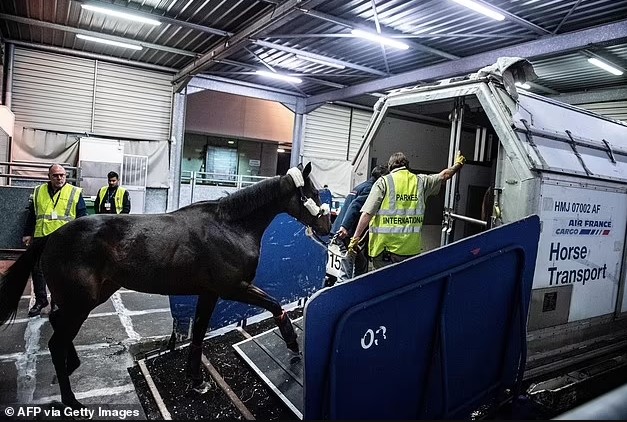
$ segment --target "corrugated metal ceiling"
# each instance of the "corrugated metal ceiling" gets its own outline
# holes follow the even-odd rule
[[[506,14],[506,19],[499,22],[464,7],[452,0],[310,0],[306,1],[282,0],[29,0],[2,0],[0,4],[0,31],[5,41],[14,41],[19,45],[107,56],[173,72],[176,82],[185,82],[190,74],[215,76],[304,97],[316,96],[369,82],[380,81],[383,89],[390,77],[437,65],[450,63],[453,71],[458,60],[530,42],[556,39],[554,53],[529,54],[539,77],[533,90],[540,93],[570,93],[600,88],[625,87],[627,75],[614,76],[589,64],[584,53],[592,51],[627,68],[627,39],[618,35],[601,45],[579,46],[573,49],[562,35],[595,27],[617,23],[627,26],[627,0],[478,0]],[[158,26],[134,23],[83,9],[81,3],[141,12],[163,22]],[[353,37],[350,33],[351,28],[375,30],[378,26],[383,33],[410,44],[409,50],[397,50]],[[77,38],[77,34],[101,36],[144,46],[141,51],[103,45]],[[297,85],[264,79],[254,73],[257,69],[270,69],[302,77],[303,83]],[[295,56],[297,52],[332,59],[347,66],[341,70],[300,59]],[[207,55],[214,52],[213,61]]]

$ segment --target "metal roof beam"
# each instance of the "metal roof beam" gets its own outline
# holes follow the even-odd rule
[[[365,25],[340,18],[321,12],[301,7],[299,11],[309,16],[315,17],[322,20],[346,27],[350,29],[363,29],[361,30],[372,32],[371,28]],[[458,59],[459,57],[454,55],[437,49],[413,42],[406,42],[410,47],[416,50],[422,51],[443,57],[450,60]],[[403,38],[402,34],[387,33],[383,34],[388,37]]]
[[[497,7],[486,1],[482,0],[472,0],[475,2],[484,5],[486,8],[494,10],[506,16],[507,20],[511,21],[534,32],[538,34],[543,35],[551,34],[551,31],[543,28],[516,15],[501,8]]]
[[[294,48],[275,43],[259,40],[253,40],[253,43],[260,46],[290,53],[334,63],[357,70],[363,71],[364,72],[381,76],[386,76],[389,74],[378,70],[364,66],[363,66],[317,54]]]
[[[145,12],[127,7],[119,6],[100,0],[72,0],[75,2],[81,4],[90,4],[112,10],[131,14],[151,19],[157,20],[161,22],[187,28],[196,30],[202,32],[227,37],[232,35],[232,33],[227,31],[222,30],[172,18],[162,15],[146,12]]]
[[[328,81],[320,79],[314,77],[310,74],[294,73],[289,73],[290,76],[295,76],[311,82],[330,87],[338,89],[344,88],[348,85]],[[253,70],[257,70],[258,66],[233,60],[228,59],[224,59],[219,62],[221,63],[236,66]],[[240,74],[254,74],[254,72],[237,72]]]
[[[574,105],[581,104],[596,103],[627,100],[627,88],[614,88],[612,89],[606,89],[574,93],[570,93],[553,96],[550,96],[550,98],[566,103]]]
[[[213,60],[218,60],[229,57],[232,53],[241,49],[249,42],[249,38],[257,36],[265,30],[271,30],[287,21],[297,9],[297,7],[308,5],[313,8],[325,0],[289,0],[284,3],[273,8],[258,19],[252,24],[212,47],[209,51],[183,68],[174,76],[173,81],[177,89],[179,89],[196,74],[201,72],[212,64]]]
[[[573,12],[578,7],[582,0],[577,0],[577,1],[572,7],[562,20],[553,31],[554,32],[551,33],[556,34],[562,26],[568,19]]]
[[[382,31],[377,12],[375,0],[371,0],[374,20],[376,29],[378,34],[381,35]],[[387,73],[390,74],[390,70],[386,52],[384,44],[380,44],[382,55]]]
[[[144,47],[190,57],[197,57],[196,53],[189,51],[141,41],[107,34],[58,24],[29,18],[5,14],[0,14],[0,19],[8,20],[28,25],[37,26],[45,28],[85,35],[123,43],[140,45]]]
[[[545,56],[553,56],[587,47],[596,43],[604,43],[627,39],[627,20],[622,20],[617,22],[588,29],[557,35],[545,36],[535,40],[482,53],[452,61],[422,68],[370,82],[359,84],[343,89],[324,94],[312,96],[307,99],[307,107],[316,106],[322,103],[344,99],[379,91],[413,85],[420,81],[435,80],[472,73],[485,66],[495,63],[498,58],[503,56],[532,58]]]
[[[277,102],[294,106],[302,96],[283,90],[271,90],[266,87],[250,83],[224,78],[198,75],[191,79],[187,86],[195,89],[210,90],[260,99]]]

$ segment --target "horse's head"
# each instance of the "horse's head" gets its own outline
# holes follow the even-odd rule
[[[319,235],[325,235],[330,232],[331,226],[329,208],[328,204],[321,204],[318,191],[314,186],[309,176],[311,169],[311,163],[308,163],[303,169],[302,165],[289,169],[287,173],[287,178],[291,180],[296,187],[288,202],[287,209],[287,213],[306,225],[312,228],[315,233]]]

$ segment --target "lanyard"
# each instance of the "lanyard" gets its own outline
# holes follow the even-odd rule
[[[55,201],[53,206],[53,210],[56,210],[56,207],[59,201],[61,193],[61,189],[60,189],[55,193],[54,193],[51,199],[54,199],[54,196],[57,195],[57,197],[56,201]]]

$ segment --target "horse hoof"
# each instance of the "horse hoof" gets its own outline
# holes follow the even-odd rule
[[[202,382],[196,386],[192,385],[192,390],[197,393],[197,394],[202,395],[208,392],[212,387],[211,383],[207,381],[203,381],[205,382]]]

